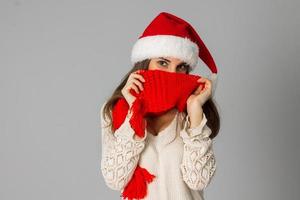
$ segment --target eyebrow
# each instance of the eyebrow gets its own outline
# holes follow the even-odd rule
[[[164,60],[168,62],[172,62],[171,61],[163,57],[159,57],[159,58]],[[178,65],[187,64],[186,62],[182,62]]]

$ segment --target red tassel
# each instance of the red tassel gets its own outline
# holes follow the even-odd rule
[[[153,178],[155,178],[155,175],[150,174],[146,169],[141,167],[138,164],[131,179],[126,186],[123,191],[122,194],[123,199],[133,200],[136,199],[144,199],[147,194],[147,183],[149,183],[153,181]]]

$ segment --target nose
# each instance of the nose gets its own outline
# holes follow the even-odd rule
[[[168,72],[176,72],[176,65],[170,65],[168,69]]]

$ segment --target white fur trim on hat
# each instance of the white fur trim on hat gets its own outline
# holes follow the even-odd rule
[[[154,36],[149,36],[143,37],[137,40],[132,49],[131,54],[131,63],[134,64],[138,62],[148,58],[161,57],[175,57],[189,64],[192,69],[195,67],[198,61],[199,48],[197,44],[191,41],[190,39],[172,35],[156,35]]]

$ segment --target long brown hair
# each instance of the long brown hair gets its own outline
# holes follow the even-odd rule
[[[109,123],[110,124],[106,125],[110,127],[112,133],[113,133],[112,120],[112,110],[118,99],[123,96],[121,92],[126,83],[128,78],[131,73],[140,69],[148,70],[149,62],[150,64],[151,59],[145,59],[145,60],[135,63],[135,64],[131,70],[125,75],[118,86],[114,91],[110,98],[106,101],[106,103],[103,108],[103,113],[99,113],[103,116],[103,119],[107,121],[107,117],[109,119]],[[217,136],[218,133],[220,128],[220,120],[218,111],[213,99],[214,98],[211,98],[207,100],[203,106],[203,111],[205,114],[207,118],[207,125],[212,131],[211,135],[209,137],[212,139]],[[188,70],[187,75],[189,72]]]

